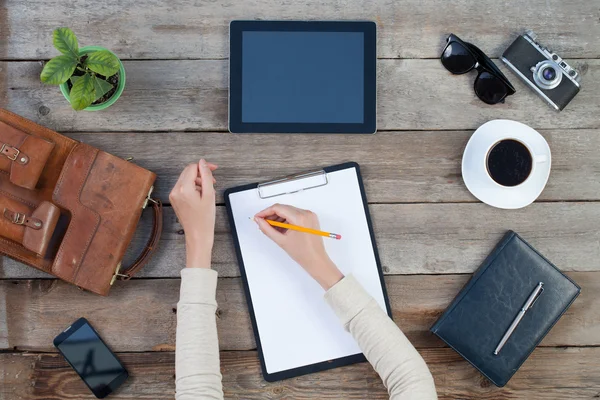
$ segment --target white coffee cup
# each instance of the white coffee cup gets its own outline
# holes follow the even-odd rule
[[[515,209],[524,207],[532,203],[542,192],[550,176],[551,164],[551,152],[548,144],[541,134],[532,128],[520,122],[508,120],[492,120],[479,127],[470,138],[464,151],[461,168],[463,180],[468,190],[478,199],[485,203],[495,207],[506,209]],[[498,144],[508,140],[518,142],[521,149],[521,154],[526,154],[522,147],[526,148],[527,156],[525,160],[532,166],[528,174],[514,174],[515,177],[521,177],[515,182],[511,182],[512,186],[499,184],[492,175],[488,166],[502,166],[503,163],[489,164],[489,156]],[[497,154],[510,155],[510,147]],[[503,169],[491,171],[495,174]],[[517,157],[518,163],[523,160]]]

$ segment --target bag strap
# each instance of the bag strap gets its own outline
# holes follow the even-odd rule
[[[153,214],[153,228],[149,239],[144,249],[138,258],[134,261],[130,267],[124,269],[121,274],[117,269],[116,277],[120,280],[130,280],[136,272],[144,266],[150,259],[156,250],[162,232],[163,222],[163,209],[161,200],[156,200],[149,198],[148,201],[152,204]]]
[[[4,208],[3,216],[7,220],[16,225],[22,225],[36,230],[40,230],[43,224],[42,221],[37,218],[19,212],[13,211],[7,208]]]

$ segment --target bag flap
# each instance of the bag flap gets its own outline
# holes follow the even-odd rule
[[[31,223],[26,223],[23,239],[23,246],[41,256],[45,255],[60,216],[60,211],[58,207],[47,201],[43,201],[33,213],[30,218]]]
[[[10,180],[13,184],[30,189],[34,189],[54,147],[54,143],[42,138],[28,134],[9,125],[0,121],[0,170],[10,173]]]
[[[37,197],[46,200],[51,200],[52,191],[57,182],[64,163],[73,148],[78,142],[54,131],[4,109],[0,109],[0,121],[9,126],[29,135],[43,139],[55,145],[38,180],[36,189],[39,193]]]
[[[50,242],[56,227],[60,214],[59,208],[49,202],[43,201],[37,208],[35,205],[17,197],[9,195],[0,191],[0,237],[7,239],[17,244],[21,244],[24,248],[36,254],[41,257],[45,256]]]
[[[141,214],[143,205],[156,177],[153,173],[119,158],[98,150],[81,142],[73,150],[67,159],[53,195],[54,202],[71,213],[71,221],[57,255],[52,268],[54,274],[83,288],[101,294],[107,294],[111,279],[131,240]]]
[[[30,189],[35,189],[40,176],[55,145],[47,140],[32,136],[28,136],[19,148],[20,153],[17,157],[16,161],[13,161],[10,172],[10,181],[16,185]]]
[[[54,262],[52,270],[55,275],[67,281],[73,282],[90,243],[96,232],[100,223],[100,218],[97,213],[80,203],[80,194],[95,160],[98,150],[90,146],[80,144],[75,147],[66,161],[53,194],[53,200],[59,205],[71,213],[70,223]]]

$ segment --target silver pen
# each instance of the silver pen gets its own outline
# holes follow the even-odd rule
[[[500,341],[498,345],[494,351],[494,355],[498,355],[501,350],[505,344],[511,336],[523,318],[525,314],[532,306],[535,301],[543,291],[543,282],[539,282],[532,292],[523,306]]]

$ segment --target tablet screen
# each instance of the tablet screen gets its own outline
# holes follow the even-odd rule
[[[292,32],[270,31],[243,31],[242,36],[242,122],[247,123],[364,123],[364,32]]]

